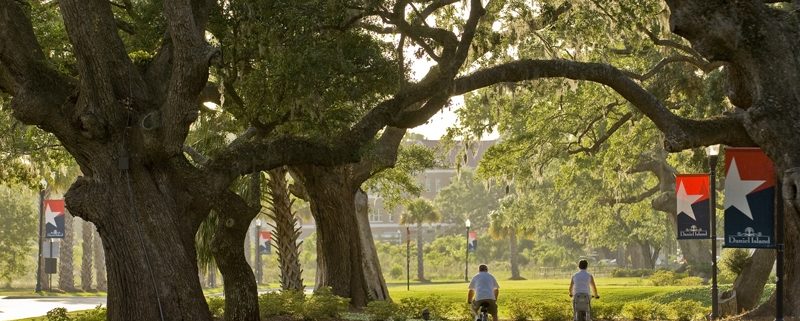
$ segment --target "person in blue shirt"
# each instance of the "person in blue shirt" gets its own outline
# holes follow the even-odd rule
[[[471,311],[476,317],[482,304],[488,304],[488,313],[491,314],[494,321],[498,321],[498,307],[496,303],[499,293],[499,286],[495,278],[488,271],[488,266],[482,263],[479,267],[479,273],[474,276],[469,284],[468,301],[471,305]]]

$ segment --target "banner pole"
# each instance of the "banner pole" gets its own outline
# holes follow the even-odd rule
[[[776,244],[776,300],[775,321],[783,321],[783,301],[784,291],[783,287],[784,271],[784,201],[782,191],[782,181],[779,174],[777,175],[776,190],[776,224],[775,228]]]
[[[711,321],[715,320],[719,316],[718,303],[717,256],[717,247],[716,214],[716,177],[717,155],[709,156],[710,180],[710,216],[711,241],[712,249],[711,247],[712,265],[712,286],[711,290],[712,298],[712,306]]]

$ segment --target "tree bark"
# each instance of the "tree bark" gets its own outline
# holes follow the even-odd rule
[[[520,273],[519,265],[517,232],[515,228],[509,228],[509,255],[511,274],[511,280],[524,280]]]
[[[417,266],[417,279],[421,282],[427,282],[424,275],[424,262],[423,239],[423,227],[421,223],[418,223],[416,230],[416,244]]]
[[[212,252],[224,280],[225,306],[224,312],[226,321],[259,321],[258,292],[255,277],[246,259],[242,248],[245,237],[249,230],[250,223],[260,211],[260,199],[261,195],[260,180],[260,173],[254,173],[249,176],[248,201],[249,205],[239,201],[235,194],[230,195],[219,211],[220,218],[212,241]]]
[[[364,266],[368,265],[380,273],[380,266],[376,255],[372,255],[364,248],[365,236],[357,218],[355,195],[358,187],[349,181],[348,166],[333,167],[299,166],[292,169],[308,196],[317,229],[317,287],[331,287],[334,294],[350,298],[352,307],[364,307],[369,300],[389,298],[383,280],[368,281]],[[375,284],[381,284],[380,288],[369,288]]]
[[[69,292],[73,292],[76,291],[74,279],[74,254],[73,250],[74,240],[74,217],[66,210],[64,223],[65,225],[65,236],[62,240],[59,258],[60,262],[59,267],[59,289]]]
[[[82,234],[83,238],[82,243],[81,278],[81,287],[83,291],[92,291],[93,275],[93,245],[94,225],[88,221],[84,221],[82,227]]]
[[[746,263],[743,269],[734,282],[733,289],[736,294],[738,313],[751,310],[757,306],[775,262],[775,251],[771,249],[756,249]],[[731,294],[727,291],[721,296],[726,297]]]
[[[278,260],[280,267],[280,281],[282,290],[290,290],[301,291],[304,289],[302,276],[302,270],[299,259],[300,249],[301,243],[297,243],[301,232],[298,226],[298,221],[291,208],[292,204],[286,179],[287,171],[284,167],[269,170],[269,185],[272,202],[272,213],[271,218],[273,219],[275,231],[274,239],[276,243]]]
[[[377,251],[371,230],[371,226],[369,222],[369,202],[367,193],[360,188],[356,191],[355,200],[356,215],[362,242],[363,256],[370,259],[364,262],[363,267],[368,289],[370,289],[370,298],[373,300],[389,300],[388,291],[384,277],[382,273]]]
[[[95,232],[94,238],[94,242],[93,246],[94,256],[93,261],[96,273],[96,289],[100,291],[107,291],[108,287],[107,282],[106,271],[105,256],[102,244],[102,239],[99,234]]]

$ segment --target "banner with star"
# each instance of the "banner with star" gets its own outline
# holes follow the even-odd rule
[[[710,192],[709,184],[710,180],[708,174],[678,174],[676,177],[676,193],[677,207],[676,207],[678,239],[710,239]]]
[[[65,234],[65,204],[63,199],[54,199],[50,200],[44,200],[43,202],[45,221],[45,238],[64,238]]]
[[[475,231],[470,231],[468,234],[468,251],[471,252],[475,252],[477,248],[477,232]]]
[[[759,148],[725,148],[725,167],[726,177],[724,187],[725,247],[740,248],[770,248],[775,246],[774,229],[775,175],[773,163]]]
[[[271,252],[271,232],[267,231],[260,231],[259,236],[259,248],[260,254],[270,254]]]

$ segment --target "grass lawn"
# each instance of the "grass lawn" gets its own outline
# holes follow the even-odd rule
[[[601,299],[598,302],[617,303],[623,303],[645,299],[651,299],[664,303],[682,298],[700,301],[702,304],[710,306],[710,290],[706,287],[666,286],[651,286],[647,280],[639,278],[598,278],[596,282]],[[526,300],[533,303],[540,302],[562,302],[569,305],[570,299],[568,295],[569,279],[559,279],[557,280],[524,280],[518,281],[498,280],[501,288],[498,302],[501,318],[506,317],[503,307],[507,305],[512,298]],[[406,285],[394,283],[389,286],[389,291],[392,298],[397,301],[407,297],[424,297],[432,295],[440,296],[445,302],[452,303],[466,302],[467,292],[467,283],[463,281],[455,282],[421,284],[417,283],[412,283],[410,291],[406,290]]]
[[[0,290],[0,296],[5,297],[89,297],[106,296],[108,293],[99,291],[95,292],[55,292],[43,291],[40,293],[36,293],[33,288],[26,289],[14,288],[9,289],[5,288]]]

